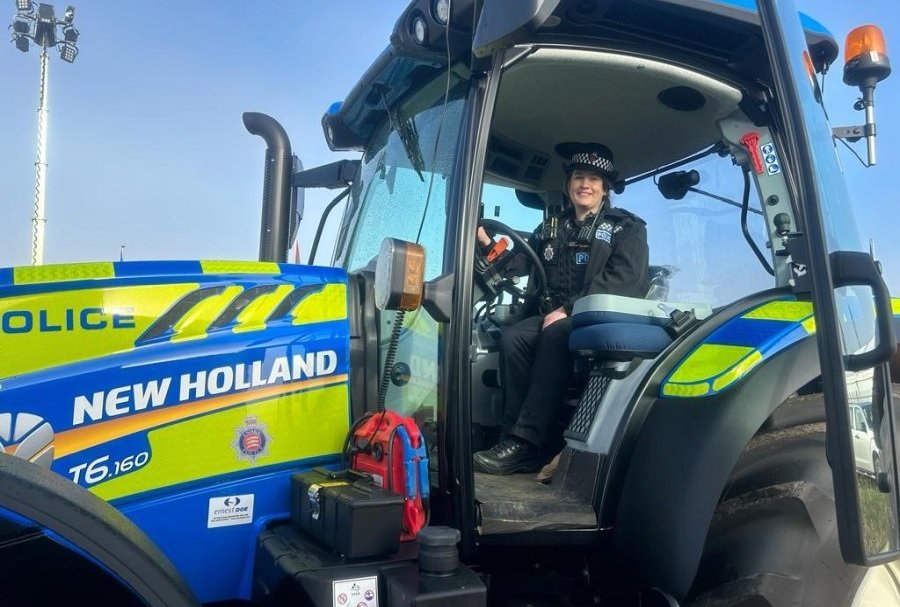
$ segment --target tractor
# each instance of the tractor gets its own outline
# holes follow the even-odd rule
[[[320,122],[330,149],[360,156],[304,170],[283,128],[266,114],[246,113],[244,126],[267,143],[259,261],[120,261],[0,269],[0,542],[4,605],[405,605],[900,605],[900,500],[890,361],[896,348],[895,310],[878,263],[860,238],[834,143],[864,140],[875,162],[875,86],[891,72],[884,39],[874,26],[848,34],[842,80],[859,89],[864,125],[831,127],[824,112],[821,82],[840,54],[832,33],[782,0],[410,0],[381,53],[342,101],[329,107]],[[574,360],[564,402],[553,403],[555,440],[545,455],[556,463],[540,475],[477,473],[472,455],[498,439],[503,409],[501,336],[527,313],[547,280],[527,235],[566,209],[564,163],[554,146],[572,140],[601,141],[616,153],[615,202],[646,221],[653,288],[644,298],[593,293],[575,302],[569,346]],[[308,265],[286,263],[306,189],[337,190],[321,218]],[[510,276],[475,244],[479,225],[512,254],[534,260],[528,278]],[[330,261],[318,250],[328,216],[343,212]]]

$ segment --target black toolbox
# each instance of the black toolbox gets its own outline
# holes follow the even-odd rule
[[[370,477],[351,470],[333,471],[322,468],[316,468],[308,472],[298,473],[291,475],[291,521],[301,530],[346,558],[360,558],[392,554],[398,550],[401,533],[401,522],[404,497],[387,491],[375,485]]]

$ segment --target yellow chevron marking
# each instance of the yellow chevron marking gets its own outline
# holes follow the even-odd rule
[[[241,261],[213,260],[201,260],[200,265],[204,274],[281,274],[281,271],[277,263],[271,262]]]
[[[747,319],[771,320],[778,321],[800,322],[813,314],[813,307],[811,302],[797,301],[772,301],[761,306],[743,315],[742,318]]]
[[[756,366],[763,361],[763,356],[759,351],[755,351],[719,377],[714,380],[712,386],[714,391],[718,392],[740,379]]]
[[[341,320],[347,318],[347,305],[348,307],[346,285],[338,283],[327,283],[320,291],[307,295],[294,307],[292,315],[294,325]]]
[[[113,262],[96,262],[92,263],[64,264],[51,265],[14,267],[14,285],[41,283],[70,281],[90,279],[111,278],[115,277]]]
[[[670,382],[663,385],[663,394],[667,396],[688,397],[702,396],[707,394],[710,390],[708,382],[702,382],[690,384],[674,384]]]
[[[294,285],[281,285],[275,290],[269,293],[259,296],[249,303],[246,307],[238,316],[236,320],[237,324],[233,330],[236,333],[248,332],[261,330],[266,328],[266,319],[283,300],[289,294],[294,290]]]
[[[668,381],[685,384],[708,380],[717,377],[730,369],[755,350],[749,347],[714,344],[702,344],[691,353],[678,367]]]
[[[241,286],[230,286],[218,295],[212,296],[200,301],[175,323],[173,327],[174,334],[170,340],[174,342],[206,338],[208,327],[243,290]]]

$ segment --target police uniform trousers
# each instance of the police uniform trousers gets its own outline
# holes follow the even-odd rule
[[[500,355],[500,367],[505,397],[503,415],[503,431],[539,447],[543,447],[547,437],[548,430],[561,403],[572,371],[572,357],[568,347],[569,337],[572,329],[570,317],[560,319],[541,331],[543,316],[532,316],[523,320],[503,331]]]

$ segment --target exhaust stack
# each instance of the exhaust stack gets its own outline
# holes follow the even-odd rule
[[[266,151],[259,253],[259,261],[285,262],[287,258],[288,238],[292,216],[292,198],[291,179],[293,163],[290,141],[284,128],[273,118],[265,114],[254,112],[245,112],[242,117],[245,128],[252,134],[260,136],[266,141],[267,147]]]

